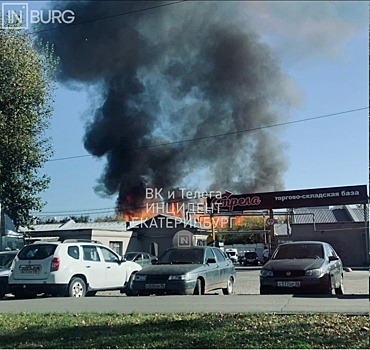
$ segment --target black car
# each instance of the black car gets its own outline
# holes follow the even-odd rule
[[[282,244],[276,249],[272,257],[263,267],[260,272],[260,294],[285,293],[292,293],[303,292],[325,294],[332,294],[333,288],[336,294],[343,294],[343,268],[341,260],[333,248],[328,243],[316,241],[302,241]]]
[[[248,251],[243,253],[240,260],[240,264],[244,266],[251,265],[257,266],[259,263],[259,259],[257,253],[253,251]]]
[[[155,265],[149,266],[137,272],[131,286],[133,296],[134,295],[167,294],[195,294],[200,295],[212,290],[222,289],[223,294],[232,294],[235,280],[235,268],[233,264],[223,251],[218,248],[202,246],[194,246],[190,247],[180,247],[170,248],[161,255]]]
[[[12,262],[17,254],[18,251],[7,251],[3,252],[0,252],[0,299],[4,297],[6,293],[10,292],[10,290],[8,284],[8,279],[10,272],[10,266]]]

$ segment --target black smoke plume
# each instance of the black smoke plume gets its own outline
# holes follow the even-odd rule
[[[97,191],[109,195],[118,194],[117,206],[136,206],[144,204],[146,188],[163,188],[163,193],[176,188],[181,188],[242,193],[283,190],[283,176],[287,166],[284,154],[284,146],[279,141],[274,128],[262,128],[285,120],[292,99],[289,95],[289,80],[282,74],[271,50],[248,26],[244,17],[246,8],[242,2],[185,2],[149,9],[167,3],[140,1],[97,1],[77,2],[52,3],[54,8],[72,9],[76,16],[74,24],[61,29],[41,32],[40,36],[53,44],[61,63],[59,79],[64,82],[99,86],[102,102],[87,125],[84,140],[85,149],[96,157],[106,157],[105,170],[98,182]],[[251,129],[255,131],[226,134]]]

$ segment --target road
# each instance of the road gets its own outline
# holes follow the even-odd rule
[[[25,300],[16,300],[12,297],[8,297],[0,301],[0,313],[37,312],[44,313],[69,311],[77,313],[91,311],[103,313],[108,312],[131,313],[135,312],[142,313],[176,313],[199,312],[220,312],[225,313],[248,312],[256,312],[286,314],[303,313],[343,313],[356,315],[358,314],[369,315],[369,304],[368,271],[354,271],[345,274],[344,281],[345,295],[341,296],[269,295],[258,295],[258,279],[259,269],[243,268],[237,270],[237,283],[235,287],[236,294],[229,296],[220,295],[215,293],[202,296],[160,296],[138,297],[127,297],[116,292],[106,292],[98,293],[96,297],[90,297],[81,299],[65,298],[41,298]]]

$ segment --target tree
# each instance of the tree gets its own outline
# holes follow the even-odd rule
[[[55,85],[54,74],[57,61],[54,57],[52,49],[49,45],[43,45],[31,37],[27,32],[10,28],[12,29],[0,29],[0,202],[3,209],[13,221],[16,226],[30,224],[32,219],[30,211],[40,211],[44,204],[38,194],[47,188],[50,180],[46,175],[40,174],[40,170],[52,154],[50,141],[45,135],[51,114],[52,92]]]
[[[226,245],[236,244],[240,244],[263,243],[264,241],[264,235],[262,231],[264,230],[264,219],[261,215],[260,217],[245,217],[240,219],[242,220],[237,220],[236,225],[232,228],[227,230],[236,231],[241,231],[241,233],[228,234],[222,235],[222,239]],[[242,232],[248,231],[248,234]],[[253,233],[254,230],[257,233]]]

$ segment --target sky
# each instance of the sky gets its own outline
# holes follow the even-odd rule
[[[241,25],[245,24],[272,53],[284,77],[284,89],[289,95],[289,108],[282,108],[280,121],[285,124],[270,128],[272,133],[279,139],[279,147],[270,157],[282,156],[286,165],[280,190],[288,190],[369,184],[369,116],[367,108],[369,91],[368,82],[368,4],[364,2],[279,2],[255,1],[242,2],[238,16]],[[93,107],[98,104],[101,98],[93,86],[85,84],[73,85],[60,82],[55,93],[54,110],[47,135],[51,138],[55,154],[42,170],[51,178],[50,186],[41,196],[46,203],[42,215],[64,217],[70,215],[109,215],[114,213],[118,194],[103,195],[95,190],[106,164],[106,157],[92,157],[85,148],[83,141],[86,127],[91,121]],[[202,190],[203,180],[208,176],[206,172],[200,171],[187,178],[192,187],[195,183]],[[219,15],[219,21],[230,21],[230,12]],[[45,6],[45,2],[32,2],[30,7],[39,8]],[[192,5],[195,10],[196,4],[182,3],[171,6],[184,7]],[[350,113],[329,115],[357,109],[363,109]],[[223,192],[226,188],[211,188]],[[102,20],[101,32],[106,26]],[[186,183],[178,185],[187,187]],[[171,129],[171,123],[166,127]]]

